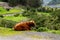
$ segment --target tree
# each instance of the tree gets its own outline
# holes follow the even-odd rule
[[[11,5],[9,6],[15,6],[19,4],[20,4],[32,7],[38,7],[42,5],[43,1],[44,0],[4,0],[2,1],[7,2]]]
[[[36,7],[38,7],[42,5],[43,1],[44,0],[27,0],[27,6]]]
[[[8,0],[1,0],[4,2],[8,2]]]

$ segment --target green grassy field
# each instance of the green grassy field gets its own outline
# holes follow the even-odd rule
[[[20,16],[16,17],[12,16],[8,16],[3,18],[7,20],[17,21],[17,22],[28,19],[27,17]]]
[[[22,20],[27,20],[28,18],[21,15],[16,17],[12,16],[8,16],[4,17],[4,19],[9,20],[15,21],[18,22]],[[47,32],[56,34],[60,34],[60,30],[47,30],[49,31],[44,31]],[[37,13],[40,14],[45,14],[46,16],[50,16],[50,14],[49,13],[39,12]],[[10,32],[12,32],[11,30]]]
[[[46,32],[57,34],[60,34],[60,30],[49,30],[47,31]]]
[[[23,32],[21,31],[15,31],[11,28],[8,28],[0,27],[0,35],[10,35],[19,34],[17,33],[21,34]],[[16,17],[14,16],[6,16],[2,19],[10,20],[18,22],[28,20],[26,19],[30,19],[29,18],[25,16],[20,15]],[[8,11],[2,7],[0,7],[0,14],[4,14],[11,13],[17,13],[25,11],[21,8],[19,9],[14,8],[12,9],[11,9]],[[51,16],[50,13],[42,12],[37,12],[37,13],[40,17],[43,16],[42,18],[47,18],[45,17]],[[45,31],[43,32],[48,32],[56,34],[60,34],[60,30],[47,30],[49,31]],[[34,31],[36,30],[32,30],[30,31]],[[33,16],[33,15],[32,14],[32,16]]]
[[[11,9],[7,12],[12,13],[17,13],[25,11],[21,8],[17,9],[18,8],[15,8]]]
[[[23,34],[23,31],[14,31],[14,30],[10,28],[0,27],[0,35],[3,36],[9,36],[19,34]]]
[[[10,28],[0,27],[0,35],[3,36],[10,36],[12,35],[21,34],[22,36],[23,32],[24,31],[14,31],[14,30]],[[44,31],[47,32],[56,34],[60,34],[60,31],[58,30],[50,30],[48,31]],[[35,30],[35,32],[36,32],[36,31]]]
[[[9,20],[15,21],[20,22],[18,21],[24,20],[22,21],[29,19],[27,17],[20,15],[16,17],[12,16],[8,16],[4,17],[4,19]],[[40,15],[43,14],[43,15],[50,16],[49,13],[37,12],[39,16]]]
[[[6,14],[8,11],[2,7],[0,7],[0,14]]]
[[[25,11],[21,8],[17,9],[18,8],[13,8],[8,11],[2,7],[0,7],[0,14],[6,14],[17,13]]]

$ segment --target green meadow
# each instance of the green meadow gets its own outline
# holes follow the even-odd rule
[[[35,20],[37,26],[37,28],[36,27],[33,27],[33,28],[32,27],[30,31],[36,31],[36,32],[49,32],[49,33],[60,34],[60,21],[59,22],[60,18],[59,17],[60,17],[59,13],[60,11],[59,10],[56,10],[54,11],[54,8],[53,8],[53,11],[51,11],[52,10],[52,8],[48,9],[45,8],[45,10],[40,10],[40,9],[30,9],[30,10],[27,10],[23,8],[13,8],[8,11],[2,7],[0,7],[0,14],[1,16],[0,16],[0,35],[14,35],[14,34],[18,34],[19,33],[19,34],[22,34],[23,33],[23,31],[15,31],[12,28],[17,23],[22,21],[28,21],[29,19],[32,19]],[[7,15],[7,14],[20,13],[23,12],[22,14],[18,14],[18,15],[17,14],[12,16],[3,16],[4,15],[6,14]],[[5,27],[5,23],[7,25],[7,27]],[[44,7],[42,8],[43,9]],[[54,14],[54,13],[56,13]],[[37,10],[37,11],[36,11]],[[16,16],[17,15],[17,16]],[[3,17],[2,16],[3,16]],[[59,19],[59,20],[58,19]]]

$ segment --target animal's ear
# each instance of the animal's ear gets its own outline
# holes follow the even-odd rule
[[[34,23],[35,27],[36,25],[36,24],[34,20],[30,20],[30,22]]]
[[[31,20],[29,21],[34,23],[34,20]]]

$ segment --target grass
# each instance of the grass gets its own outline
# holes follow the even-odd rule
[[[17,13],[25,11],[21,8],[17,9],[18,8],[15,8],[11,9],[7,12],[12,13]]]
[[[8,11],[2,7],[0,7],[0,14],[6,14]]]
[[[27,36],[24,31],[15,31],[10,28],[8,28],[0,27],[0,36],[4,37],[5,36],[12,36],[17,35],[21,35],[25,36],[26,35],[26,36],[27,37],[39,39],[43,38],[43,36],[33,35],[28,35]],[[50,37],[45,37],[48,39]],[[27,32],[29,32],[28,30]]]
[[[60,34],[60,30],[49,30],[47,31],[46,32],[57,34]]]
[[[4,19],[9,20],[15,21],[19,22],[23,20],[27,20],[29,18],[21,16],[16,17],[12,16],[7,16],[5,17],[4,18]]]
[[[21,34],[22,36],[23,32],[21,31],[15,31],[10,28],[8,28],[0,27],[0,36],[10,36],[12,35]]]
[[[9,35],[21,33],[23,32],[13,31],[12,29],[8,28],[0,27],[0,35]],[[23,10],[25,9],[19,8],[21,9],[15,8],[11,9],[8,11],[2,7],[0,7],[0,14],[4,14],[11,13],[17,13],[25,11]],[[9,20],[20,22],[22,20],[27,20],[28,18],[21,15],[17,17],[12,16],[8,16],[4,17],[4,19]],[[56,34],[60,34],[60,30],[47,30],[49,31],[45,31],[48,32]],[[48,13],[40,12],[36,12],[40,15],[42,14],[44,17],[44,15],[48,16],[52,16]]]
[[[17,13],[22,12],[25,10],[21,8],[18,9],[16,8],[13,8],[8,11],[2,7],[0,7],[0,14],[8,14],[9,12],[9,14],[13,13]]]
[[[0,36],[9,36],[18,34],[21,35],[25,33],[22,31],[15,31],[11,28],[0,27]],[[57,34],[60,34],[60,31],[58,30],[47,30],[49,31],[45,31],[45,32]],[[36,38],[41,38],[41,37],[36,35],[32,35],[31,37]],[[33,31],[31,32],[35,32],[37,31]],[[27,30],[27,32],[28,32],[28,31]]]
[[[43,15],[41,14],[48,16],[50,16],[50,13],[38,12],[36,12],[40,15]]]

